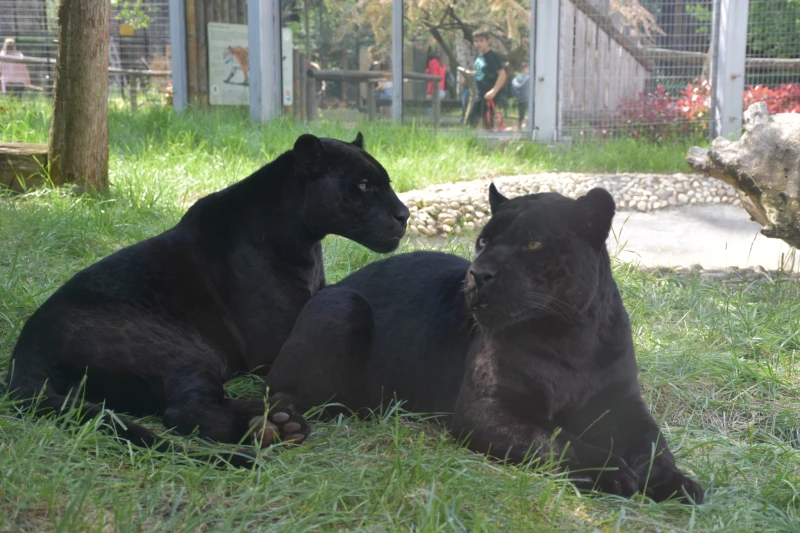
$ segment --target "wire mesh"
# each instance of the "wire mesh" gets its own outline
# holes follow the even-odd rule
[[[170,71],[171,67],[168,0],[144,0],[140,3],[112,2],[109,34],[109,96],[111,100],[126,102],[132,97],[137,99],[137,103],[162,102],[171,84],[170,75],[154,75],[140,76],[123,70]],[[31,61],[23,64],[5,62],[0,65],[5,97],[35,98],[52,96],[55,61],[57,49],[57,22],[58,0],[0,0],[0,40],[4,43],[7,55],[15,55]]]
[[[702,134],[708,127],[709,86],[714,1],[708,0],[561,0],[561,28],[560,95],[561,135],[576,138],[602,138],[610,136],[629,136],[660,140],[690,134]]]
[[[744,108],[757,101],[767,102],[770,113],[789,112],[800,112],[800,3],[790,0],[750,0],[748,10],[747,44],[745,66],[745,89],[743,105]]]
[[[658,140],[708,132],[709,118],[716,0],[560,0],[558,126],[561,137],[600,139],[611,136],[630,136]],[[477,52],[470,35],[478,27],[489,28],[493,49],[499,54],[508,77],[499,102],[506,130],[523,129],[531,119],[525,116],[525,99],[532,98],[532,88],[518,92],[513,80],[525,81],[531,2],[524,0],[486,4],[441,2],[405,2],[404,47],[404,121],[431,124],[437,115],[442,127],[460,127],[477,94],[472,73]],[[391,79],[391,2],[327,2],[323,0],[282,0],[283,26],[292,29],[296,64],[295,77],[298,117],[346,121],[387,120],[391,118],[391,97],[396,81]],[[163,102],[171,83],[170,75],[135,75],[130,70],[171,70],[168,0],[113,1],[109,49],[110,100],[121,102]],[[790,0],[750,0],[743,108],[755,101],[767,101],[771,112],[800,110],[800,3]],[[51,96],[56,49],[58,0],[0,0],[0,40],[14,39],[18,53],[31,60],[29,64],[0,67],[5,74],[6,97],[38,98]],[[246,24],[246,0],[191,0],[195,19],[186,22],[196,46],[196,61],[189,69],[190,99],[208,103],[210,90],[208,22]],[[433,109],[434,83],[415,77],[436,72],[445,78],[438,116]],[[42,91],[18,86],[19,79]]]
[[[351,123],[372,119],[385,120],[391,117],[391,81],[381,73],[390,70],[391,16],[391,3],[376,2],[367,7],[358,2],[325,2],[321,0],[309,0],[294,3],[292,17],[284,17],[284,25],[292,28],[296,47],[311,78],[306,84],[307,94],[313,95],[309,118],[340,121]]]
[[[514,90],[513,80],[517,74],[528,80],[522,72],[526,68],[529,53],[530,11],[531,2],[527,0],[479,3],[441,1],[407,2],[405,21],[406,63],[416,72],[428,72],[444,77],[443,86],[439,86],[441,101],[439,125],[443,127],[471,126],[484,131],[513,131],[519,129],[525,117],[520,116],[519,109],[527,109],[531,84],[523,82],[523,93]],[[405,118],[430,122],[433,115],[432,106],[433,83],[423,82],[412,85],[404,111]],[[485,32],[486,37],[480,51],[476,46],[472,35],[477,31]],[[494,96],[489,98],[484,97],[491,88]]]

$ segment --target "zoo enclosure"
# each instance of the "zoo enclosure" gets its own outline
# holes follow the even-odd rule
[[[109,34],[109,93],[111,98],[129,101],[134,109],[140,97],[143,103],[150,101],[161,102],[171,84],[171,57],[169,15],[169,0],[144,0],[138,9],[126,9],[126,3],[114,0],[112,4]],[[19,50],[26,56],[21,62],[26,65],[33,85],[40,88],[46,97],[52,96],[58,33],[57,28],[58,0],[0,0],[0,43],[7,38],[15,39]],[[14,58],[6,58],[4,62],[13,62]]]
[[[513,72],[527,59],[531,63],[534,82],[530,92],[534,119],[523,126],[522,133],[545,141],[627,135],[659,139],[688,134],[731,134],[739,130],[742,109],[753,101],[766,100],[772,112],[798,110],[800,73],[800,6],[788,0],[534,0],[513,2],[518,8],[515,28],[494,23],[487,4],[485,18]],[[164,101],[175,87],[178,105],[211,106],[209,72],[214,42],[208,31],[214,23],[246,26],[252,5],[273,9],[279,27],[291,29],[292,68],[272,80],[277,95],[285,89],[280,78],[291,78],[292,103],[277,109],[303,120],[316,117],[353,122],[368,119],[427,121],[455,127],[460,121],[463,76],[456,66],[470,66],[475,53],[466,36],[482,19],[464,12],[455,13],[465,26],[442,26],[437,35],[412,24],[419,2],[292,0],[141,0],[133,11],[121,0],[113,2],[109,53],[111,98],[132,104]],[[57,0],[0,0],[0,38],[14,37],[27,57],[33,83],[50,95],[55,54]],[[435,47],[456,79],[437,106],[436,95],[426,95],[426,52]],[[399,98],[376,94],[378,72],[391,72],[389,80],[403,73],[402,92]],[[373,46],[381,50],[383,69],[371,70],[370,50]],[[183,63],[185,69],[173,80],[172,65]],[[249,44],[255,24],[245,31],[245,44]],[[247,65],[233,74],[240,80]],[[248,105],[249,97],[236,104]]]

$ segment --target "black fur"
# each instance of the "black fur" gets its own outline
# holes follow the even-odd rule
[[[413,411],[448,414],[442,417],[454,435],[468,437],[470,449],[519,462],[531,454],[563,461],[579,486],[628,496],[640,490],[658,501],[675,496],[701,502],[704,490],[679,471],[658,426],[641,397],[629,319],[612,274],[605,243],[616,206],[607,191],[596,188],[576,201],[551,192],[507,200],[492,187],[489,195],[493,216],[478,238],[473,262],[437,252],[417,252],[377,261],[316,295],[305,307],[266,380],[271,391],[279,391],[301,410],[333,400],[353,410],[375,408],[395,394]]]
[[[12,396],[29,406],[40,393],[39,411],[60,411],[73,404],[94,417],[102,411],[98,403],[105,402],[105,407],[136,415],[162,414],[165,424],[184,434],[197,430],[201,436],[218,441],[235,443],[251,434],[260,445],[272,442],[278,432],[283,439],[303,440],[309,431],[303,419],[287,406],[270,408],[268,421],[264,421],[265,401],[224,399],[222,384],[239,372],[268,369],[288,336],[301,307],[325,284],[320,241],[326,234],[341,234],[379,252],[394,251],[404,233],[409,212],[391,189],[388,175],[381,165],[363,150],[361,133],[352,144],[303,134],[291,149],[243,180],[196,202],[173,229],[121,250],[77,273],[51,296],[26,322],[11,358],[9,381]],[[106,416],[119,435],[139,445],[155,446],[159,440],[153,432],[126,419],[123,426]],[[85,391],[77,391],[85,375]],[[85,393],[85,402],[75,396]]]

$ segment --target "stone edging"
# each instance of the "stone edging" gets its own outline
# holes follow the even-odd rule
[[[800,280],[800,272],[769,270],[759,265],[751,267],[740,268],[735,266],[720,269],[716,268],[704,269],[699,263],[688,267],[681,266],[675,267],[656,266],[652,267],[637,267],[642,271],[651,273],[666,274],[674,274],[680,277],[689,277],[696,276],[703,281],[774,281],[779,278],[795,280]]]
[[[574,198],[584,194],[593,187],[602,187],[608,190],[615,199],[618,211],[650,211],[683,205],[723,203],[735,205],[742,205],[734,188],[718,180],[694,174],[626,174],[540,173],[536,174],[486,179],[431,186],[424,189],[397,194],[409,208],[411,215],[408,228],[411,233],[430,237],[456,234],[481,228],[489,218],[488,189],[490,183],[494,182],[500,192],[509,198],[532,193],[553,191]]]

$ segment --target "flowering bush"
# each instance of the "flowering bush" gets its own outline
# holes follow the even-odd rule
[[[695,84],[689,83],[685,88],[680,91],[681,96],[678,100],[679,111],[682,117],[690,121],[701,121],[706,122],[706,117],[710,111],[711,89],[710,81],[706,79],[700,79]]]
[[[638,94],[631,98],[623,99],[617,107],[615,115],[610,119],[617,125],[615,129],[621,133],[656,141],[668,139],[680,135],[704,133],[707,128],[711,97],[711,85],[708,79],[700,79],[680,90],[678,98],[674,98],[662,85],[650,92]],[[762,101],[766,102],[770,114],[792,112],[800,113],[800,84],[789,83],[772,88],[761,86],[750,86],[745,91],[743,101],[743,109],[756,102]],[[604,137],[612,126],[604,120],[598,128]]]
[[[796,113],[800,112],[800,84],[783,84],[773,89],[763,86],[748,87],[744,95],[743,104],[744,110],[753,103],[761,101],[766,103],[770,114],[783,113]]]
[[[623,99],[617,109],[615,120],[618,124],[621,118],[623,123],[622,130],[634,137],[641,137],[656,141],[665,140],[678,135],[685,135],[701,131],[704,121],[697,120],[707,113],[708,103],[707,98],[704,105],[701,84],[696,88],[690,84],[686,88],[680,91],[681,95],[676,99],[662,86],[657,87],[655,91],[638,94],[632,98]],[[696,115],[695,119],[689,119],[689,115]]]

